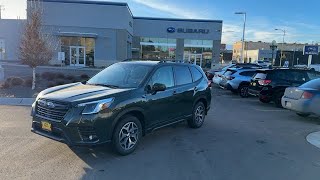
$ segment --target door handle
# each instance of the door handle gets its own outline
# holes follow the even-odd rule
[[[177,95],[178,94],[177,91],[173,91],[173,95]]]

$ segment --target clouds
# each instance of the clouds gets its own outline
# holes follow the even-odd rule
[[[179,5],[168,2],[161,0],[132,0],[133,2],[138,3],[142,5],[146,6],[155,10],[161,11],[175,16],[176,17],[180,18],[199,19],[204,19],[208,18],[209,15],[210,14],[205,11],[202,10],[201,12],[196,10],[195,8],[190,9],[186,7],[182,7],[181,4]]]

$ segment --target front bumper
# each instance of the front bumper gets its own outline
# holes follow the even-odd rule
[[[112,123],[112,119],[106,119],[102,118],[98,115],[82,116],[84,117],[79,116],[77,121],[75,119],[67,121],[65,119],[60,122],[50,120],[41,118],[36,115],[33,116],[31,132],[35,133],[42,136],[67,144],[71,146],[92,146],[107,143],[111,141]],[[41,122],[45,121],[51,124],[51,131],[43,130]]]

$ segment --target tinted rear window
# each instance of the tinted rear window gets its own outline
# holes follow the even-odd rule
[[[310,81],[300,86],[300,87],[305,88],[309,88],[316,89],[320,90],[320,79],[316,79],[311,81]]]
[[[315,71],[313,72],[308,71],[307,74],[310,80],[311,80],[315,79],[320,78],[320,73]]]
[[[259,72],[254,75],[254,79],[266,79],[267,75],[268,74],[264,73]]]
[[[176,81],[177,85],[182,85],[192,83],[192,78],[189,68],[186,66],[175,66],[175,73]]]

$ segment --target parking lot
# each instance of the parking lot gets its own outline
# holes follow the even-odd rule
[[[306,141],[306,136],[311,133],[320,130],[320,119],[315,117],[303,118],[298,116],[294,113],[284,109],[276,108],[271,104],[262,104],[255,98],[242,98],[227,91],[214,87],[213,92],[212,108],[207,116],[204,126],[199,129],[189,129],[184,122],[179,124],[156,131],[143,138],[141,143],[136,152],[124,157],[115,155],[108,146],[93,148],[70,148],[65,145],[31,133],[30,128],[31,120],[29,107],[0,106],[0,179],[132,179],[217,179],[221,180],[236,179],[291,179],[299,179],[318,180],[320,176],[320,150]]]

